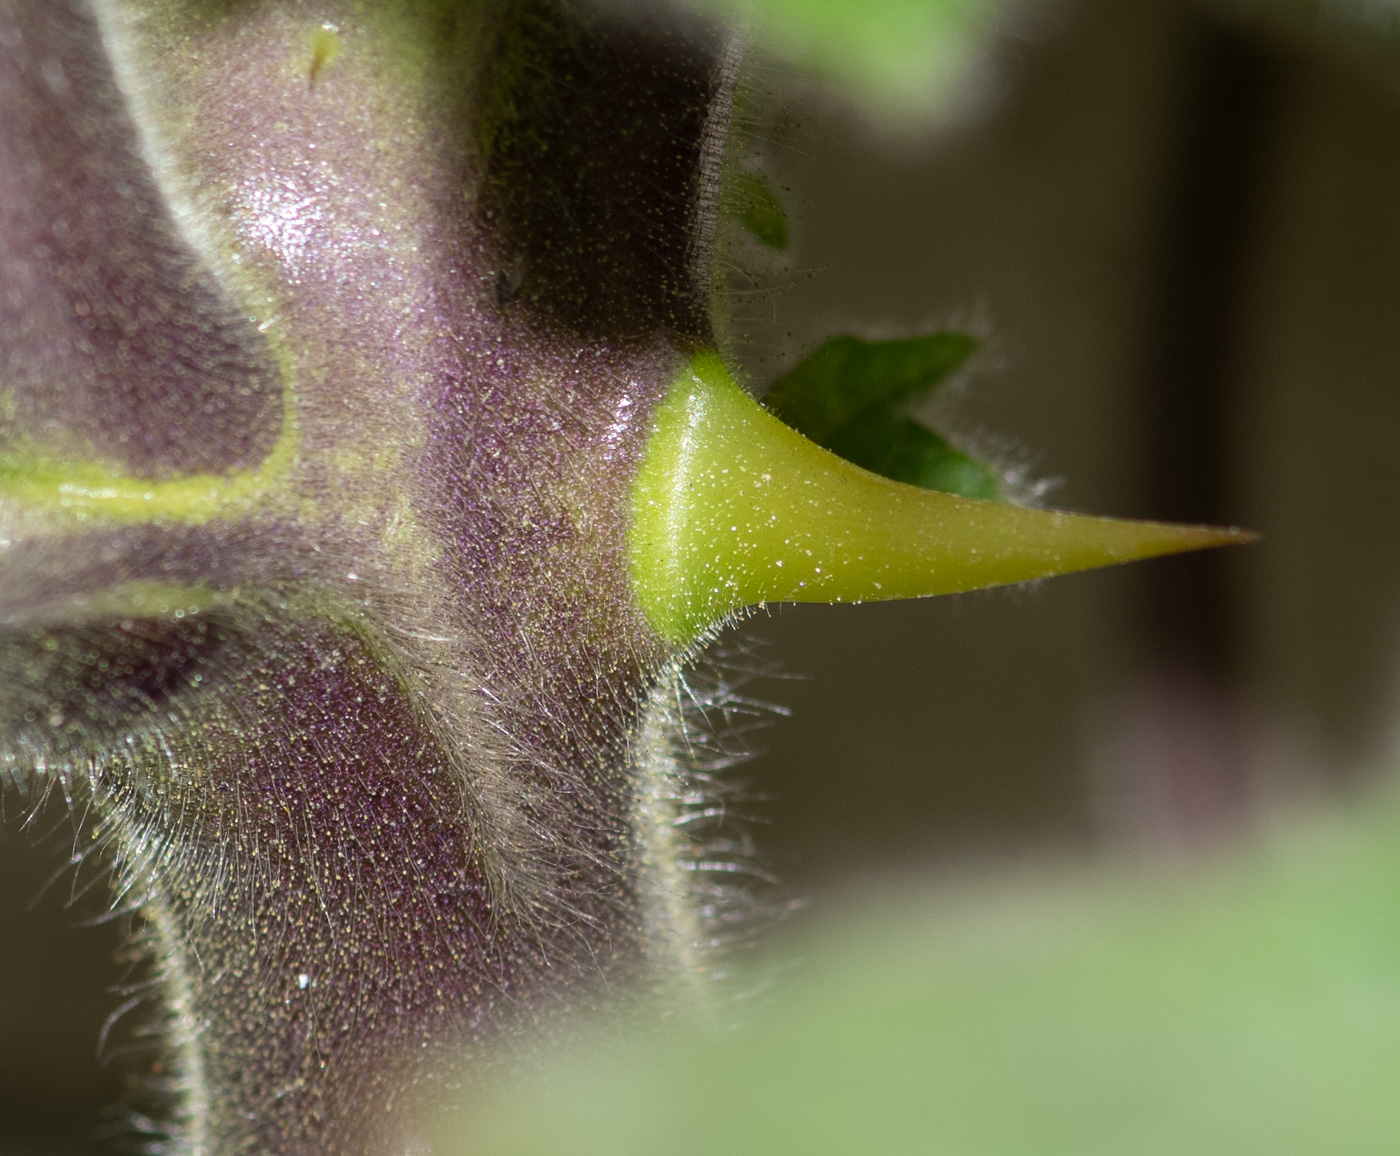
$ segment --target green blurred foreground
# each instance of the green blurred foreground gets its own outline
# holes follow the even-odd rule
[[[574,1045],[452,1119],[433,1149],[442,1156],[851,1153],[969,1156],[1249,1156],[1400,1153],[1400,806],[1389,799],[1356,816],[1299,822],[1205,865],[1048,873],[874,903],[790,952],[795,966],[764,995],[720,1010],[740,1027],[673,1026],[666,1034]]]
[[[1001,0],[712,0],[686,0],[692,7],[743,24],[753,44],[837,84],[880,120],[890,123],[919,119],[957,104],[959,90],[966,84],[1013,3]]]

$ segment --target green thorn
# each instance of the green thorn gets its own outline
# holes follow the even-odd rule
[[[772,601],[854,602],[928,596],[1006,584],[1160,555],[1252,540],[1255,536],[1239,530],[1105,519],[961,498],[884,479],[825,451],[764,410],[735,384],[717,355],[704,352],[673,384],[659,408],[633,488],[629,546],[633,590],[648,620],[662,638],[678,646],[689,645],[740,608]]]

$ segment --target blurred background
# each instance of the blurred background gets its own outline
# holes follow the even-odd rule
[[[735,274],[732,356],[760,389],[828,335],[901,336],[945,326],[968,327],[986,339],[974,367],[936,403],[940,428],[1052,485],[1046,504],[1094,513],[1245,525],[1265,534],[1260,546],[1054,580],[1037,587],[871,607],[776,607],[735,631],[726,668],[747,694],[792,712],[751,738],[758,755],[729,774],[746,785],[752,832],[785,897],[808,900],[796,921],[875,879],[1009,861],[1124,853],[1190,857],[1241,834],[1278,807],[1359,790],[1395,750],[1400,648],[1400,323],[1400,55],[1384,5],[1210,6],[1179,0],[1048,0],[1015,8],[950,109],[891,125],[761,52],[749,65],[744,131],[790,216],[789,254]],[[95,1058],[104,1022],[121,1000],[116,928],[97,923],[101,895],[74,898],[71,875],[46,886],[72,852],[72,832],[54,808],[21,829],[19,800],[5,798],[0,856],[0,1155],[79,1150],[121,1085]]]
[[[1396,701],[1400,400],[1400,46],[1385,37],[1385,9],[1248,12],[1169,0],[1066,0],[1016,9],[959,115],[920,133],[878,130],[854,108],[769,71],[778,130],[757,147],[792,216],[791,262],[735,308],[735,354],[759,387],[832,332],[899,336],[948,324],[984,335],[984,354],[935,414],[942,427],[1050,485],[1045,504],[1094,513],[1250,526],[1265,536],[1256,546],[1059,579],[1037,586],[880,607],[777,607],[745,629],[793,680],[754,685],[793,716],[757,737],[763,754],[738,773],[771,801],[760,837],[782,877],[810,896],[898,866],[1126,842],[1180,853],[1229,835],[1271,806],[1349,788],[1392,749]]]

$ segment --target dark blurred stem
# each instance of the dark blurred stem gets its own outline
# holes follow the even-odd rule
[[[1143,380],[1149,515],[1167,520],[1228,524],[1237,521],[1232,480],[1233,437],[1246,317],[1247,281],[1284,76],[1284,62],[1276,49],[1249,29],[1197,16],[1186,35],[1174,159],[1164,193],[1154,268]],[[1146,678],[1129,720],[1139,785],[1146,834],[1192,844],[1235,828],[1252,809],[1247,745],[1242,724],[1236,551],[1211,551],[1162,561],[1143,568],[1142,655]]]

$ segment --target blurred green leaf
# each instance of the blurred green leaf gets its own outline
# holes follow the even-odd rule
[[[1390,804],[1368,819],[1317,819],[1207,863],[1149,871],[1139,864],[1092,872],[1044,871],[998,883],[968,884],[858,908],[791,953],[798,962],[770,993],[727,1010],[745,1021],[732,1030],[692,1026],[566,1049],[452,1120],[437,1151],[443,1156],[602,1156],[851,1156],[1318,1156],[1375,1156],[1400,1150],[1400,811]]]
[[[788,245],[788,232],[786,215],[764,176],[758,173],[742,171],[735,176],[734,191],[738,204],[738,218],[745,229],[761,243],[774,250],[785,251]]]
[[[912,419],[879,409],[852,422],[832,437],[829,448],[840,456],[885,477],[926,488],[973,498],[996,501],[1002,498],[995,476],[989,467],[954,448],[936,433]]]
[[[824,445],[845,426],[873,409],[915,404],[966,362],[978,345],[973,337],[954,333],[942,333],[890,341],[868,341],[844,334],[823,343],[771,388],[764,400],[769,409],[802,434]]]
[[[902,412],[918,403],[966,361],[978,343],[964,334],[942,333],[909,339],[873,342],[845,335],[827,341],[772,387],[764,403],[787,424],[827,449],[868,470],[902,482],[969,497],[998,501],[1001,497],[994,470],[952,447],[946,440]]]
[[[802,67],[831,79],[857,97],[872,111],[894,119],[938,109],[954,100],[994,33],[1002,12],[1010,6],[1006,0],[754,0],[742,8],[731,0],[688,0],[694,7],[730,18],[739,10],[751,14],[751,35],[760,45]]]

